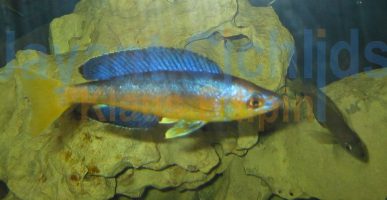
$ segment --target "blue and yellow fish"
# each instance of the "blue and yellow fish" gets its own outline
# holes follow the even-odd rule
[[[222,72],[216,63],[202,56],[188,50],[156,47],[152,47],[145,49],[131,50],[112,53],[93,58],[80,67],[80,71],[85,79],[91,81],[85,83],[67,86],[58,80],[41,77],[33,73],[18,69],[18,73],[27,73],[34,78],[22,79],[23,86],[27,96],[30,100],[32,109],[28,130],[33,135],[39,134],[49,127],[62,113],[74,104],[87,104],[94,105],[104,111],[115,109],[116,113],[130,112],[131,116],[122,124],[146,127],[152,126],[158,123],[176,123],[173,127],[166,132],[166,138],[172,138],[188,134],[198,129],[209,122],[220,122],[244,119],[256,116],[280,108],[281,100],[275,93],[260,87],[248,81]]]

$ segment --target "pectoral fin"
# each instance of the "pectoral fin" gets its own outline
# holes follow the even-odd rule
[[[199,129],[205,125],[206,123],[207,122],[199,121],[188,121],[182,120],[178,122],[171,128],[165,133],[165,138],[167,139],[179,137],[187,135]]]

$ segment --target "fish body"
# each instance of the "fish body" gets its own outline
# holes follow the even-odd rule
[[[333,136],[335,141],[341,146],[349,153],[356,158],[364,162],[368,162],[369,158],[368,151],[366,145],[362,141],[356,132],[350,127],[342,114],[332,99],[326,95],[314,85],[308,83],[304,83],[301,90],[302,93],[311,97],[317,102],[325,102],[323,106],[325,109],[325,116],[326,116],[324,120],[319,119],[318,114],[317,106],[315,103],[313,107],[313,112],[317,121],[330,132]]]
[[[280,100],[276,98],[274,93],[259,87],[250,82],[230,75],[222,74],[214,74],[203,72],[192,72],[160,71],[156,72],[138,73],[114,78],[110,80],[95,81],[70,87],[65,90],[71,103],[106,104],[124,109],[173,119],[196,120],[211,122],[237,120],[251,117],[276,109],[280,106]],[[255,103],[252,101],[256,101],[256,105],[248,105]]]
[[[31,101],[32,113],[29,131],[33,134],[38,134],[45,129],[69,107],[75,104],[85,104],[103,106],[108,109],[117,108],[121,111],[127,111],[134,112],[141,120],[150,119],[153,123],[155,118],[169,118],[161,121],[176,122],[176,126],[166,132],[166,137],[170,138],[188,134],[201,127],[206,123],[244,119],[268,112],[278,108],[282,102],[275,93],[262,88],[246,80],[222,73],[214,62],[194,53],[184,50],[178,50],[166,48],[153,48],[148,50],[127,51],[105,55],[92,59],[82,66],[80,70],[84,77],[93,81],[65,87],[59,80],[38,78],[29,71],[29,77],[36,77],[32,79],[21,79],[27,95]]]

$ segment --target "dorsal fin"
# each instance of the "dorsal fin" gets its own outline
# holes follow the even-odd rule
[[[88,61],[79,69],[84,78],[88,80],[103,80],[134,73],[139,73],[157,71],[188,71],[197,72],[222,73],[222,72],[218,65],[213,61],[205,57],[191,51],[183,49],[179,49],[159,47],[150,47],[145,49],[129,50],[112,53],[93,58]]]

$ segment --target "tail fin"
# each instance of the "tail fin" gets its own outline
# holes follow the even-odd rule
[[[70,105],[65,99],[63,93],[64,90],[60,91],[63,87],[61,82],[58,80],[47,78],[30,71],[20,70],[16,71],[20,76],[20,77],[25,94],[29,99],[31,104],[31,115],[27,131],[33,135],[37,135],[41,133],[51,125]]]

